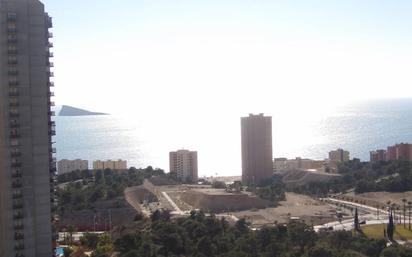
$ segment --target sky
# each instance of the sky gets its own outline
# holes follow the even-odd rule
[[[206,1],[186,0],[75,0],[67,1],[43,0],[47,10],[53,18],[55,79],[56,102],[102,112],[153,117],[185,112],[188,116],[203,115],[218,116],[246,114],[252,112],[272,112],[279,109],[294,112],[324,110],[348,101],[382,98],[412,97],[411,75],[410,70],[412,66],[411,1],[347,0],[301,0],[291,1],[259,0],[210,0]]]

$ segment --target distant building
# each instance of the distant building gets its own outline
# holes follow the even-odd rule
[[[304,159],[300,157],[296,157],[295,159],[279,158],[275,158],[273,164],[273,168],[275,172],[289,170],[303,169],[304,170],[314,170],[323,171],[325,167],[325,161],[321,160]]]
[[[392,146],[389,146],[387,147],[386,158],[387,161],[392,161],[397,159],[397,149],[396,145]]]
[[[273,175],[272,134],[272,118],[262,115],[264,114],[255,115],[251,114],[247,117],[241,117],[241,135],[242,169],[242,183],[245,185],[257,184],[264,180],[269,178]]]
[[[349,161],[350,157],[350,155],[349,151],[346,151],[342,149],[336,149],[338,150],[330,151],[329,154],[329,161],[332,162],[336,163]]]
[[[412,144],[406,144],[402,143],[396,145],[396,158],[397,160],[412,161]]]
[[[176,174],[177,178],[185,182],[196,182],[198,179],[198,164],[197,153],[196,151],[182,150],[171,152],[169,154],[169,160],[170,172]]]
[[[401,144],[397,144],[392,146],[388,146],[387,148],[386,155],[386,160],[388,161],[399,160],[412,161],[412,144],[408,144],[402,143]]]
[[[63,159],[59,161],[58,162],[58,174],[62,174],[71,172],[76,170],[80,170],[80,171],[89,169],[87,160],[79,160],[81,159],[71,160]]]
[[[112,161],[114,160],[109,160],[105,161],[97,160],[93,162],[93,169],[96,170],[103,170],[107,169],[116,170],[123,170],[127,169],[127,162],[128,161],[119,159],[120,160]]]
[[[379,149],[381,150],[371,151],[370,154],[370,160],[371,162],[384,161],[390,161],[399,160],[412,161],[412,144],[402,143],[391,146],[387,146],[387,150]]]
[[[387,151],[382,149],[378,149],[380,150],[372,151],[370,153],[370,161],[373,162],[385,161],[387,157]]]

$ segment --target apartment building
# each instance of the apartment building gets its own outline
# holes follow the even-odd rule
[[[88,160],[83,160],[79,159],[71,160],[63,159],[57,162],[58,169],[58,174],[62,174],[71,172],[76,170],[80,170],[80,171],[89,169],[88,164]]]
[[[185,182],[197,182],[198,178],[198,157],[196,151],[191,151],[182,149],[184,150],[173,151],[169,153],[169,164],[170,172],[176,174],[177,178]]]
[[[241,148],[242,156],[242,183],[245,185],[257,184],[269,178],[273,175],[272,136],[272,118],[261,113],[257,115],[250,114],[248,117],[241,117]]]
[[[49,60],[53,55],[51,51],[53,44],[50,40],[52,33],[48,31],[52,26],[52,20],[44,10],[44,6],[39,0],[0,0],[0,155],[0,257],[43,257],[54,256],[55,239],[57,235],[53,232],[56,219],[53,214],[56,202],[54,192],[56,169],[56,162],[53,156],[55,152],[52,141],[52,137],[55,133],[55,126],[52,117],[54,113],[50,110],[53,105],[51,88],[54,84],[51,79],[53,75],[51,68],[54,64]]]
[[[127,162],[128,161],[119,159],[120,160],[109,160],[105,161],[97,160],[93,162],[93,169],[96,170],[102,170],[106,169],[117,170],[126,170],[127,168]]]

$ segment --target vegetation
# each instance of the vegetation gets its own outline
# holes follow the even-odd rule
[[[412,190],[412,166],[410,162],[404,161],[380,162],[374,163],[362,162],[358,159],[352,159],[354,160],[338,164],[338,173],[342,175],[340,178],[327,182],[314,182],[292,189],[298,193],[302,193],[319,196],[323,196],[329,193],[338,193],[354,188],[356,193],[378,191],[401,192]]]
[[[279,201],[283,201],[286,200],[285,191],[285,186],[282,182],[281,177],[277,176],[273,176],[270,180],[263,184],[259,187],[255,189],[254,190],[255,194],[261,198],[267,200],[271,201],[277,204]]]
[[[225,189],[226,187],[226,186],[225,182],[221,181],[218,181],[216,180],[212,182],[212,187],[218,189]]]
[[[59,199],[59,205],[62,210],[77,210],[91,208],[93,208],[95,201],[110,200],[123,195],[124,189],[127,187],[141,185],[145,178],[149,178],[153,176],[164,176],[163,170],[151,168],[150,166],[145,169],[140,169],[130,168],[128,171],[119,173],[110,169],[93,171],[89,170],[83,171],[74,171],[70,173],[64,174],[58,176],[58,181],[67,183],[60,186],[57,192]]]
[[[375,224],[373,225],[366,225],[361,227],[362,230],[365,235],[370,238],[377,239],[385,239],[385,235],[387,227],[387,224]],[[407,229],[403,228],[403,226],[401,225],[396,225],[394,230],[394,234],[393,236],[394,240],[412,240],[412,232]]]
[[[412,256],[412,251],[401,246],[386,248],[385,240],[370,239],[360,233],[344,232],[315,233],[311,227],[300,222],[292,222],[287,225],[276,225],[252,231],[244,219],[239,220],[234,226],[230,226],[224,218],[219,219],[212,215],[208,216],[201,212],[192,212],[189,217],[182,217],[171,221],[169,215],[158,215],[154,218],[135,222],[132,227],[123,228],[123,233],[112,241],[106,234],[105,239],[100,239],[93,257],[109,257],[112,251],[120,252],[120,257],[175,257],[179,256],[192,257],[298,257],[379,257],[383,256],[400,257]]]

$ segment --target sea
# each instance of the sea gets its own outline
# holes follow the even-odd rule
[[[218,117],[214,120],[214,115],[189,119],[174,120],[166,117],[146,118],[135,115],[129,117],[116,115],[93,116],[55,117],[56,125],[56,135],[53,140],[57,149],[57,159],[88,159],[90,167],[93,160],[122,159],[127,161],[130,167],[143,167],[150,166],[163,169],[168,173],[168,152],[180,149],[198,150],[199,176],[236,176],[241,174],[240,126],[240,114],[225,114],[225,117]],[[358,158],[367,162],[371,150],[385,148],[389,145],[404,142],[412,143],[412,99],[394,99],[358,102],[340,106],[329,112],[297,112],[289,113],[285,110],[275,110],[264,114],[272,116],[273,151],[274,157],[325,159],[330,150],[341,148],[350,151],[351,158]]]

